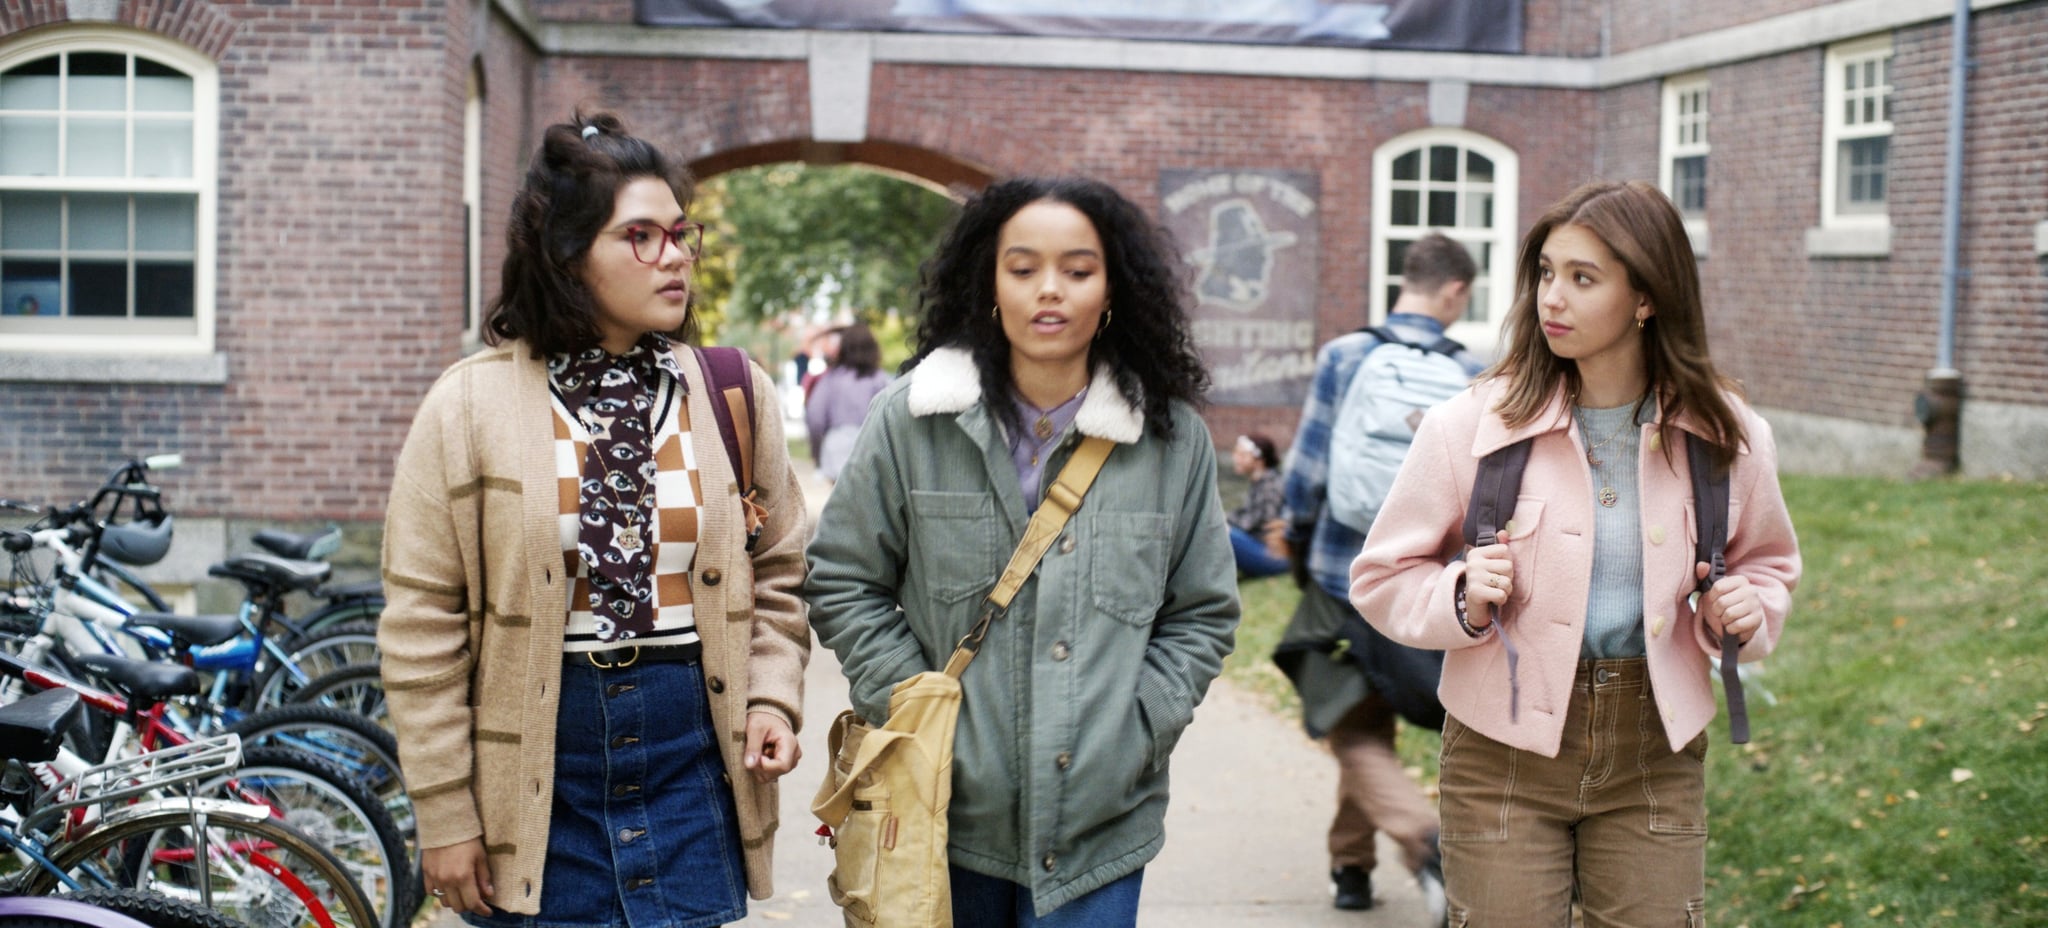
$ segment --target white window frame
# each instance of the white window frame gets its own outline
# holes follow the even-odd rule
[[[45,177],[23,176],[0,178],[0,187],[10,191],[41,191],[65,193],[195,193],[194,332],[188,335],[127,335],[95,333],[6,332],[6,353],[24,355],[86,354],[107,356],[212,354],[215,344],[217,269],[217,214],[219,114],[219,82],[216,62],[176,40],[145,32],[106,25],[78,25],[39,30],[15,40],[0,42],[0,71],[59,52],[100,52],[133,55],[185,73],[193,81],[193,175],[190,179]],[[99,379],[122,380],[123,370],[107,370]],[[212,379],[211,374],[201,373],[199,379]]]
[[[1821,161],[1822,227],[1826,229],[1889,229],[1889,212],[1844,212],[1839,201],[1839,169],[1840,147],[1843,142],[1857,139],[1893,136],[1893,124],[1881,110],[1877,119],[1852,125],[1845,124],[1843,110],[1848,97],[1842,73],[1847,66],[1877,59],[1890,60],[1893,55],[1893,41],[1889,34],[1834,44],[1826,49],[1823,89],[1823,149]],[[1893,159],[1888,157],[1886,173],[1887,204],[1891,187]],[[1889,98],[1896,90],[1888,78],[1882,93]]]
[[[473,62],[469,70],[463,123],[463,203],[465,207],[466,299],[465,313],[468,323],[464,336],[465,346],[481,346],[486,327],[484,323],[483,276],[482,126],[484,107],[484,77],[479,63]]]
[[[1384,259],[1389,238],[1417,238],[1430,231],[1439,231],[1466,245],[1490,245],[1491,269],[1481,267],[1482,274],[1489,274],[1487,305],[1477,306],[1479,320],[1462,320],[1450,326],[1447,334],[1484,355],[1492,352],[1513,302],[1518,222],[1519,159],[1515,151],[1497,140],[1463,129],[1436,127],[1407,132],[1380,145],[1373,154],[1371,255],[1369,259],[1369,316],[1375,324],[1384,320],[1390,308],[1386,291],[1395,278]],[[1392,235],[1392,206],[1396,183],[1392,178],[1393,161],[1412,151],[1425,151],[1434,145],[1450,145],[1488,157],[1494,164],[1492,225],[1486,229],[1463,227],[1403,226],[1401,236]],[[1427,220],[1427,197],[1423,198],[1421,219]],[[1424,164],[1425,189],[1436,183],[1426,181],[1428,167]],[[1459,181],[1461,190],[1473,190]]]
[[[1704,207],[1689,214],[1680,202],[1680,193],[1677,188],[1676,162],[1682,158],[1705,157],[1711,174],[1710,116],[1711,84],[1705,73],[1698,73],[1669,78],[1664,81],[1662,97],[1660,170],[1659,185],[1679,210],[1697,256],[1705,256],[1708,251],[1709,235],[1708,218]]]

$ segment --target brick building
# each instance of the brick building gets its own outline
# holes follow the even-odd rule
[[[1510,295],[1512,252],[1528,221],[1581,180],[1654,179],[1685,208],[1700,252],[1716,358],[1775,423],[1789,468],[1903,474],[1921,451],[1915,396],[1942,361],[1943,219],[1954,5],[1940,0],[1809,0],[1677,5],[1649,0],[1524,0],[1518,54],[1078,38],[640,26],[623,0],[4,0],[0,27],[0,495],[76,499],[126,455],[177,449],[188,465],[170,478],[186,574],[264,523],[378,522],[394,456],[416,403],[436,373],[476,342],[478,308],[495,285],[500,223],[539,128],[581,103],[601,103],[688,156],[699,175],[779,161],[868,164],[959,191],[1014,172],[1099,175],[1196,235],[1207,192],[1295,205],[1291,229],[1262,232],[1274,290],[1292,292],[1295,318],[1252,310],[1204,329],[1205,344],[1231,372],[1209,417],[1216,432],[1291,430],[1305,351],[1385,311],[1403,241],[1442,225],[1481,254],[1489,270],[1471,319],[1453,333],[1489,348]],[[2048,108],[2048,1],[1977,0],[1970,28],[1956,312],[1946,364],[1961,373],[1961,470],[2042,478],[2048,435],[2048,152],[2038,115]]]

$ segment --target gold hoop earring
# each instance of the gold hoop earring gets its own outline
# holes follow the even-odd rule
[[[999,310],[999,304],[992,304],[991,308],[990,317],[993,320],[1000,321]]]
[[[1113,311],[1105,306],[1105,309],[1100,329],[1107,329],[1112,321]]]
[[[1641,330],[1645,328],[1646,318],[1640,318],[1636,320],[1636,329]]]

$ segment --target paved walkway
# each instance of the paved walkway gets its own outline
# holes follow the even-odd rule
[[[1416,928],[1425,924],[1425,913],[1413,879],[1400,865],[1395,845],[1382,838],[1379,869],[1373,874],[1379,905],[1371,912],[1340,912],[1329,906],[1325,830],[1333,805],[1336,767],[1324,747],[1302,735],[1297,721],[1274,714],[1257,695],[1217,682],[1174,753],[1166,848],[1147,869],[1139,923],[1146,928],[1231,928],[1235,926],[1291,926],[1295,928]],[[812,834],[818,824],[808,807],[825,768],[825,735],[831,719],[848,704],[845,684],[831,651],[818,647],[807,674],[806,716],[801,766],[783,781],[781,827],[776,845],[775,896],[752,904],[744,928],[836,928],[843,924],[824,887],[832,855]],[[806,488],[814,514],[829,490],[807,477]],[[444,914],[430,923],[431,928],[462,928],[459,920]]]

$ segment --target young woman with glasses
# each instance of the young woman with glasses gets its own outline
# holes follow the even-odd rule
[[[693,334],[690,275],[702,233],[684,214],[691,190],[686,170],[606,113],[549,127],[512,209],[501,288],[489,316],[489,349],[453,365],[426,395],[398,461],[385,532],[384,577],[389,601],[378,630],[387,699],[415,803],[427,891],[473,925],[706,926],[744,918],[746,894],[768,897],[778,778],[794,767],[808,636],[800,600],[805,507],[789,462],[771,379],[750,365],[756,408],[751,451],[765,516],[750,555],[743,502],[696,355],[681,342]]]

